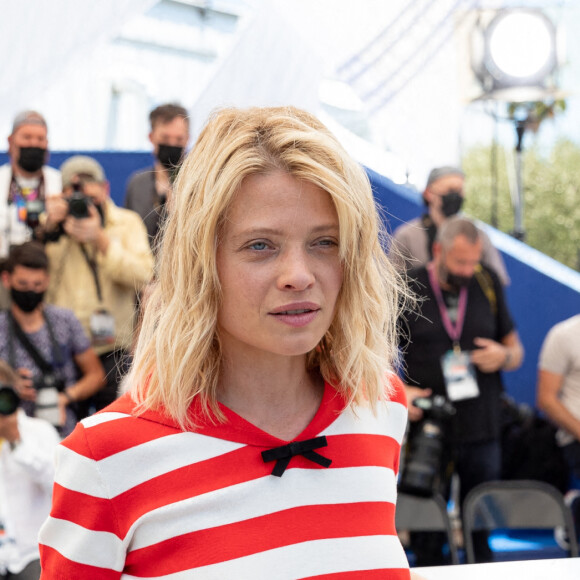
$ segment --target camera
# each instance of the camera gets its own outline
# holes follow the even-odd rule
[[[426,398],[416,398],[412,403],[417,407],[423,410],[424,416],[422,420],[418,422],[407,443],[407,454],[399,484],[399,490],[405,493],[426,497],[432,496],[437,490],[437,486],[442,469],[442,463],[448,422],[456,411],[453,405],[441,394]]]
[[[40,225],[40,216],[45,210],[45,205],[43,201],[39,199],[35,200],[30,200],[26,202],[26,223],[29,228],[34,229]]]
[[[72,195],[68,198],[69,210],[69,215],[77,219],[81,219],[89,217],[89,207],[90,201],[89,197],[84,194],[81,183],[75,183],[72,185],[73,189]]]
[[[56,427],[61,427],[61,419],[59,405],[59,392],[63,391],[65,387],[65,382],[53,373],[46,373],[33,381],[33,385],[37,392],[34,415],[38,418],[43,419],[47,421]]]
[[[63,380],[52,372],[47,372],[40,376],[35,378],[33,382],[33,386],[36,391],[39,391],[43,389],[56,389],[59,393],[65,389],[65,384]]]
[[[11,415],[16,412],[20,404],[20,399],[18,395],[15,390],[11,387],[6,385],[0,385],[0,415],[6,416]]]

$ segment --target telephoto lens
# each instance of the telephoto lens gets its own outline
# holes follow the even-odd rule
[[[6,416],[11,415],[16,412],[18,408],[20,403],[20,399],[18,395],[15,390],[11,387],[6,385],[0,385],[0,414]]]
[[[442,462],[447,432],[447,426],[450,419],[455,413],[453,405],[442,396],[436,395],[430,398],[417,398],[413,401],[414,405],[423,410],[424,417],[416,426],[407,444],[407,451],[399,484],[399,490],[406,493],[426,497],[430,497],[437,491],[438,483],[443,466]]]

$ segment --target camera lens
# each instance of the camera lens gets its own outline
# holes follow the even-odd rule
[[[13,388],[6,386],[2,386],[0,389],[0,414],[5,416],[13,414],[18,408],[20,401],[19,397]]]
[[[423,496],[430,496],[435,492],[442,471],[445,446],[446,433],[448,421],[455,413],[454,407],[444,397],[436,396],[432,398],[416,398],[413,404],[423,410],[424,417],[411,432],[408,443],[408,451],[404,463],[399,486],[400,490],[407,493]]]

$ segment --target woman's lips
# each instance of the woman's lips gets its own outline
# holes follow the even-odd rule
[[[301,305],[290,305],[276,309],[270,314],[280,321],[290,326],[299,327],[307,325],[316,318],[320,309],[317,305],[311,304]]]

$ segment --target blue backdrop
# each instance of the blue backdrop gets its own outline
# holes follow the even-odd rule
[[[562,265],[520,242],[481,223],[504,258],[513,283],[507,288],[507,299],[526,351],[524,364],[517,372],[505,373],[505,381],[508,392],[518,400],[534,404],[537,361],[540,348],[547,331],[556,323],[580,312],[580,274]],[[420,215],[423,210],[420,195],[415,191],[395,184],[388,179],[368,169],[374,194],[383,211],[383,216],[388,229],[392,231],[401,223]],[[146,152],[100,152],[78,152],[95,157],[103,166],[111,186],[111,196],[118,205],[122,205],[127,181],[132,172],[152,164],[151,154]],[[52,152],[49,164],[58,168],[63,161],[77,152]],[[6,163],[8,157],[0,152],[0,163]]]

